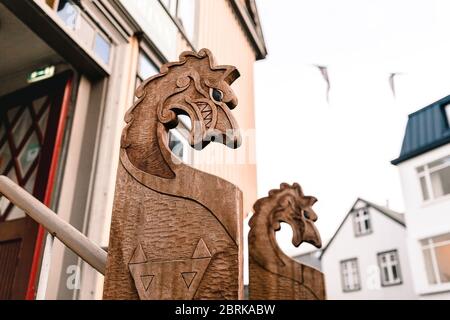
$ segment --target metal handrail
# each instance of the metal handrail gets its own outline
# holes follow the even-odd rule
[[[105,274],[107,254],[106,251],[96,244],[89,240],[86,236],[71,225],[62,219],[54,212],[20,186],[6,176],[0,175],[0,195],[4,196],[15,205],[21,209],[29,216],[38,223],[42,225],[50,234],[57,238],[81,258],[102,274]]]

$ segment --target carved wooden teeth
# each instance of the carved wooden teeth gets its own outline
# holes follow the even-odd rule
[[[205,124],[205,125],[208,129],[212,121],[212,111],[211,107],[207,104],[204,104],[200,106],[202,116],[204,120]]]

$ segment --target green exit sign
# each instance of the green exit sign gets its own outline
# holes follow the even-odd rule
[[[28,83],[31,83],[43,80],[49,78],[53,76],[55,71],[55,67],[53,66],[48,66],[36,70],[30,73],[27,78]]]

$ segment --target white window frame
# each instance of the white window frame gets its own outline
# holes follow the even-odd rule
[[[378,265],[380,269],[380,274],[381,282],[382,286],[389,286],[398,285],[402,284],[402,276],[400,266],[400,262],[398,252],[397,250],[389,250],[391,251],[382,252],[377,254],[378,261]],[[395,266],[397,273],[397,278],[394,277],[393,268]],[[388,277],[386,280],[384,276],[386,270]],[[390,259],[394,256],[394,260]]]
[[[372,225],[370,216],[369,207],[365,207],[354,210],[353,215],[353,221],[355,236],[361,236],[366,235],[372,233]],[[369,221],[368,222],[369,227],[367,228],[366,229],[365,222],[365,221]]]
[[[431,174],[435,172],[446,168],[450,166],[450,162],[439,165],[434,167],[430,169],[429,164],[435,161],[438,161],[450,157],[448,156],[444,156],[420,166],[416,167],[416,171],[418,179],[419,188],[422,195],[422,199],[423,203],[428,203],[436,200],[445,198],[450,197],[450,194],[446,194],[441,196],[435,196],[435,192],[433,189],[431,179]],[[422,187],[420,180],[421,178],[425,178],[425,183],[427,190],[428,195],[428,199],[424,199],[424,195]],[[420,168],[423,170],[419,173]]]
[[[424,251],[429,249],[431,258],[432,270],[435,280],[436,278],[436,283],[430,283],[427,276],[427,281],[428,285],[434,286],[446,284],[450,284],[450,281],[445,282],[441,280],[435,249],[438,247],[443,246],[450,245],[450,240],[445,240],[437,243],[432,239],[436,237],[436,236],[424,239],[421,240],[421,247],[422,255],[425,265],[425,271],[426,269],[425,256]],[[427,242],[424,245],[423,242]]]
[[[340,261],[340,269],[342,284],[342,288],[343,292],[347,293],[348,292],[352,292],[361,290],[361,280],[359,271],[358,258],[352,258]]]

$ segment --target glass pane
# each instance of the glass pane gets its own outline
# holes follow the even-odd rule
[[[26,217],[26,215],[24,211],[19,208],[15,206],[13,206],[13,207],[9,213],[5,220],[8,221],[14,220]]]
[[[47,109],[40,119],[38,123],[39,123],[39,125],[42,135],[45,136],[47,122],[49,113],[49,109]]]
[[[11,159],[11,155],[9,146],[7,142],[6,142],[2,145],[4,146],[0,148],[0,174],[4,174],[3,173]]]
[[[356,223],[357,230],[356,233],[359,234],[361,234],[362,233],[361,226],[360,222],[358,220]]]
[[[18,183],[18,181],[14,167],[12,168],[11,168],[7,175],[11,180],[17,183]]]
[[[10,202],[6,197],[2,196],[0,196],[0,216],[3,216]]]
[[[435,198],[450,194],[450,166],[444,168],[430,174],[430,178],[432,186],[433,192]]]
[[[435,253],[439,271],[440,281],[443,283],[450,282],[450,244],[442,246],[439,246],[435,248]]]
[[[427,277],[429,284],[435,284],[437,283],[436,276],[434,272],[432,258],[430,249],[424,249],[423,251],[425,266]]]
[[[369,232],[370,230],[370,222],[368,218],[364,221],[365,225],[365,232]]]
[[[391,253],[390,256],[390,260],[393,262],[397,261],[396,260],[396,254],[395,253]]]
[[[22,176],[26,176],[25,175],[35,159],[37,158],[39,154],[40,146],[37,136],[35,132],[33,132],[33,133],[30,137],[22,150],[19,155],[19,162],[21,170]]]
[[[33,173],[29,178],[27,182],[25,184],[24,189],[28,191],[28,192],[32,194],[34,190],[34,186],[36,178],[37,168],[35,168]]]
[[[59,17],[60,17],[67,26],[73,30],[75,30],[76,24],[78,17],[79,13],[78,12],[78,8],[71,1],[67,0],[60,0],[58,6],[57,13]]]
[[[180,114],[180,115],[177,116],[179,121],[179,124],[180,122],[182,126],[188,130],[192,130],[192,122],[189,116]]]
[[[420,173],[424,171],[424,166],[421,166],[416,169],[418,174],[419,173]]]
[[[428,165],[431,170],[434,167],[439,166],[445,164],[446,164],[450,165],[450,156],[447,156],[445,157],[432,162]]]
[[[46,104],[47,100],[47,96],[44,96],[37,99],[32,102],[33,108],[36,115],[39,115],[44,105]]]
[[[16,115],[21,108],[21,106],[17,106],[17,107],[10,108],[7,113],[9,121],[12,122],[14,119]]]
[[[26,108],[22,114],[16,124],[13,130],[12,129],[13,140],[16,147],[18,147],[22,142],[25,136],[27,131],[32,127],[32,119],[30,114],[28,110]]]
[[[138,76],[142,79],[144,80],[158,73],[158,69],[157,68],[145,54],[141,52],[139,55],[138,70]]]
[[[98,33],[95,36],[94,47],[94,51],[105,64],[109,64],[110,55],[111,45],[103,36]]]
[[[388,269],[389,268],[385,267],[383,269],[383,279],[384,281],[382,282],[387,283],[389,282],[389,278]]]
[[[399,279],[398,273],[397,271],[397,267],[398,266],[394,265],[392,267],[393,280],[395,280]]]
[[[423,199],[424,201],[429,200],[429,194],[426,182],[426,178],[425,177],[421,177],[420,179],[420,183],[422,192]]]

